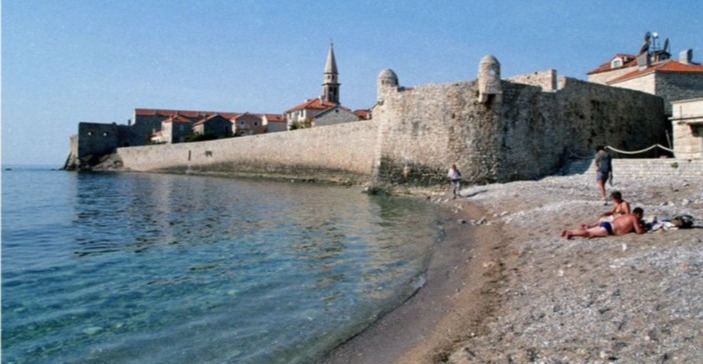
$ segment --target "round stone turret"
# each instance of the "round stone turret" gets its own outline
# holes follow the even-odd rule
[[[479,94],[478,101],[481,103],[487,103],[491,100],[495,99],[496,101],[500,101],[502,93],[500,70],[500,62],[492,55],[486,55],[479,61],[478,74],[478,88]]]
[[[387,68],[383,70],[378,75],[378,83],[380,84],[394,86],[398,86],[398,75],[395,74],[392,69],[388,68]]]
[[[387,93],[393,91],[397,91],[399,83],[398,82],[398,78],[395,72],[392,69],[388,68],[382,70],[379,74],[377,78],[377,101],[382,102],[384,98],[381,96]]]
[[[377,77],[378,85],[390,86],[397,87],[398,85],[398,78],[395,72],[391,69],[387,68],[387,69],[382,70]]]

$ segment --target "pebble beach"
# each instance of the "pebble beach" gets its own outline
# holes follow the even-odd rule
[[[372,326],[325,357],[321,363],[689,363],[703,361],[703,180],[685,180],[675,177],[652,180],[617,177],[607,191],[619,190],[632,207],[643,207],[645,219],[667,220],[681,213],[696,217],[696,227],[688,229],[660,229],[640,235],[636,234],[589,239],[575,238],[568,240],[559,236],[560,229],[596,221],[600,213],[608,210],[613,205],[604,206],[591,173],[577,175],[550,177],[540,180],[464,187],[460,199],[450,199],[451,192],[434,193],[428,198],[444,207],[443,226],[446,238],[437,245],[427,276],[427,284],[403,305],[382,318]]]

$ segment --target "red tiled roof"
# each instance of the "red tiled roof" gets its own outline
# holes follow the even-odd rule
[[[617,69],[625,68],[636,64],[636,56],[630,54],[618,53],[607,61],[600,65],[596,68],[592,70],[587,72],[588,75],[613,70],[611,67],[611,62],[616,58],[622,58],[624,62],[623,61],[623,66],[616,68]]]
[[[238,119],[249,116],[250,117],[254,117],[254,118],[259,120],[261,119],[261,115],[259,114],[254,114],[247,112],[243,113],[245,114],[241,114],[234,118],[230,119],[233,122],[238,121]]]
[[[260,114],[261,118],[265,116],[269,122],[285,122],[285,116],[281,114]]]
[[[232,112],[202,111],[184,110],[162,109],[157,109],[135,108],[135,115],[140,116],[163,116],[168,117],[176,115],[180,115],[189,118],[196,118],[205,117],[211,115],[218,114],[226,118],[233,118],[242,113]]]
[[[665,61],[654,64],[642,70],[638,69],[606,82],[608,84],[616,83],[636,77],[656,72],[679,73],[703,73],[703,65],[697,64],[686,64],[670,59]]]
[[[183,123],[187,123],[189,124],[193,122],[189,119],[179,114],[177,115],[175,115],[171,116],[161,122],[168,122]]]
[[[368,120],[371,115],[371,114],[370,110],[366,109],[359,109],[352,112],[356,115],[361,119],[366,120]]]
[[[302,110],[306,109],[321,110],[326,110],[337,105],[336,103],[325,101],[320,100],[319,98],[314,98],[316,99],[311,99],[304,102],[286,111],[286,113],[294,111]]]

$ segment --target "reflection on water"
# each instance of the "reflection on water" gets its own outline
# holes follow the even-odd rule
[[[365,196],[354,189],[315,185],[186,176],[136,174],[76,174],[46,171],[31,173],[14,171],[3,173],[3,317],[3,362],[197,362],[294,363],[312,359],[352,334],[411,293],[408,284],[425,268],[429,249],[436,235],[431,207],[418,201]]]

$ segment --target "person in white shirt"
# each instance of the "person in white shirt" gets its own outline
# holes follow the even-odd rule
[[[458,196],[460,196],[461,180],[461,173],[457,168],[456,164],[452,164],[448,172],[447,176],[450,180],[454,200]]]

